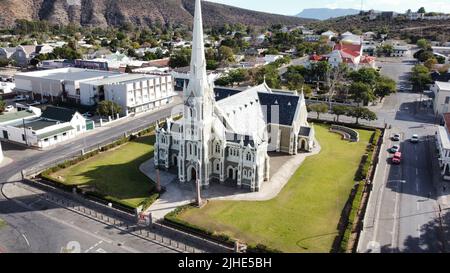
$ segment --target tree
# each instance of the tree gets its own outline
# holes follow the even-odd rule
[[[410,80],[415,90],[423,91],[424,90],[426,85],[432,83],[432,79],[430,73],[430,71],[426,66],[422,65],[417,65],[413,67]]]
[[[340,116],[345,115],[348,113],[349,109],[349,107],[342,105],[334,105],[332,108],[332,114],[336,115],[337,119],[337,122],[339,122],[339,120]]]
[[[286,73],[285,76],[286,82],[287,80],[287,85],[289,90],[300,90],[303,86],[305,81],[302,75],[298,73]]]
[[[360,103],[364,103],[364,105],[368,105],[368,104],[376,99],[375,95],[369,85],[365,83],[361,82],[355,82],[353,83],[352,83],[349,89],[349,93],[350,93],[352,99],[359,105]]]
[[[184,67],[189,66],[190,62],[191,54],[191,50],[186,48],[184,48],[176,52],[170,57],[169,66],[172,68],[180,67]]]
[[[131,67],[128,65],[127,65],[125,69],[125,73],[132,73],[133,72]]]
[[[310,111],[315,112],[317,115],[317,119],[319,119],[321,114],[327,113],[329,110],[329,108],[327,104],[323,103],[318,103],[314,104],[311,104],[309,107]]]
[[[380,76],[379,72],[372,68],[361,68],[360,70],[354,71],[350,73],[349,78],[355,82],[364,83],[368,85],[372,88],[374,87],[376,83]]]
[[[419,8],[418,13],[425,14],[426,13],[426,9],[424,7],[420,7],[422,8]]]
[[[351,109],[350,109],[348,113],[349,116],[356,118],[356,124],[359,124],[360,119],[366,120],[369,121],[373,121],[378,119],[377,115],[373,112],[366,108],[362,107],[355,107]]]
[[[0,99],[0,114],[1,114],[5,111],[6,107],[6,102]]]
[[[438,60],[435,57],[431,57],[433,58],[430,58],[424,62],[424,66],[428,68],[430,70],[431,70],[436,66],[434,65],[438,64]]]
[[[431,46],[430,42],[426,39],[419,39],[417,42],[417,46],[420,48],[425,50],[430,48]]]
[[[381,76],[379,81],[377,83],[375,89],[375,95],[380,98],[380,102],[387,96],[391,94],[396,92],[397,85],[395,81],[385,76]]]
[[[219,61],[220,61],[227,64],[229,63],[233,63],[235,61],[234,54],[232,48],[226,46],[222,46],[218,49],[218,53]]]
[[[97,113],[101,115],[102,116],[114,116],[122,111],[122,110],[121,106],[114,102],[105,100],[100,102],[97,107]]]

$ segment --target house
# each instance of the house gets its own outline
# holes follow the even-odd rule
[[[450,112],[450,82],[446,82],[436,81],[435,82],[431,87],[431,91],[433,91],[434,95],[434,99],[433,106],[436,116],[442,117],[444,113],[446,113]]]
[[[384,11],[378,16],[382,19],[386,20],[390,20],[395,19],[398,15],[398,13],[391,11]]]
[[[265,54],[264,61],[268,64],[272,63],[278,60],[283,58],[283,55],[275,55],[267,54],[266,56]]]
[[[25,45],[23,46],[21,45],[17,47],[15,52],[12,57],[16,62],[19,66],[27,66],[29,62],[36,54],[36,45]]]
[[[407,12],[406,15],[408,19],[408,20],[412,20],[412,21],[416,20],[420,20],[424,19],[425,15],[424,13],[412,12]]]
[[[15,88],[15,83],[11,82],[1,82],[0,80],[0,95],[2,95],[12,93]]]
[[[363,48],[362,44],[358,44],[342,43],[343,42],[336,44],[331,54],[329,54],[328,61],[332,67],[338,67],[342,63],[347,64],[350,69],[357,70],[362,67],[368,67],[375,68],[376,65],[374,57],[367,56],[363,55]]]
[[[320,41],[322,36],[320,35],[305,35],[303,38],[304,41],[307,42],[318,42]]]
[[[172,169],[177,172],[179,182],[183,184],[197,182],[200,187],[208,187],[214,182],[231,185],[253,191],[259,191],[270,178],[270,159],[267,151],[271,151],[293,155],[303,151],[311,151],[315,145],[314,136],[314,128],[308,125],[306,104],[304,95],[280,93],[270,89],[265,83],[243,91],[224,88],[214,88],[207,75],[203,41],[203,31],[201,13],[201,0],[196,0],[193,33],[193,47],[189,80],[189,85],[183,90],[184,110],[183,118],[176,121],[168,118],[163,126],[157,126],[154,154],[154,163],[157,168]]]
[[[344,38],[349,36],[353,36],[354,34],[348,31],[346,32],[345,32],[341,34],[341,38]]]
[[[320,35],[326,37],[327,37],[328,40],[330,40],[334,37],[337,37],[337,34],[334,32],[330,30],[325,32],[324,32]]]
[[[255,40],[256,45],[257,44],[261,44],[264,43],[266,39],[266,35],[265,34],[261,34],[257,36]]]
[[[402,46],[396,45],[398,46],[394,46],[391,55],[391,57],[403,57],[407,56],[408,52],[409,52],[409,48],[406,46]]]
[[[101,79],[96,79],[88,81],[84,81],[80,83],[80,105],[94,106],[101,101],[105,100],[114,102],[121,106],[122,110],[120,114],[126,116],[132,113],[140,113],[157,109],[164,105],[171,103],[176,95],[174,91],[173,83],[173,79],[171,75],[162,73],[159,75],[128,74],[123,74],[113,77],[109,77]]]
[[[376,37],[376,33],[374,32],[368,31],[370,32],[367,32],[363,33],[363,40],[372,40]]]
[[[436,147],[439,152],[439,162],[442,178],[447,181],[450,180],[450,113],[444,113],[443,116],[444,122],[444,126],[439,126],[436,135]]]
[[[0,137],[4,140],[32,147],[45,148],[75,137],[80,134],[84,133],[87,129],[87,121],[82,115],[75,110],[50,106],[38,116],[30,110],[22,111],[8,115],[14,115],[16,116],[6,117],[7,121],[2,122],[0,117]]]
[[[6,61],[11,59],[15,52],[16,52],[17,48],[3,47],[5,48],[0,48],[0,60]]]

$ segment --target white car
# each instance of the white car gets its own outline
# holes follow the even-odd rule
[[[414,134],[410,140],[411,143],[418,143],[419,141],[419,136],[416,134]]]
[[[14,110],[15,109],[14,106],[10,105],[8,106],[7,107],[6,105],[5,112],[10,112]]]

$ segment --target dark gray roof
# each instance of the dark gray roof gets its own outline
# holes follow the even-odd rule
[[[450,73],[446,72],[448,73],[441,74],[438,72],[433,72],[431,75],[433,82],[438,81],[445,82],[449,82],[450,80]]]
[[[32,128],[32,130],[36,131],[58,124],[58,122],[56,121],[50,121],[43,119],[39,119],[28,123],[25,123],[25,128]],[[17,126],[18,128],[22,128],[24,127],[22,123],[21,125]]]
[[[45,119],[56,120],[58,121],[69,122],[71,121],[73,117],[77,112],[76,110],[65,108],[50,106],[46,108],[46,110],[42,113],[41,117]]]
[[[222,87],[215,87],[214,90],[215,96],[215,100],[218,101],[222,100],[226,98],[242,92],[242,90],[232,88]]]
[[[299,96],[281,93],[270,93],[258,92],[259,102],[263,108],[263,110],[267,123],[273,123],[290,126],[293,122],[296,111],[299,101]],[[216,101],[219,101],[244,91],[239,89],[233,88],[221,87],[217,87],[214,89]]]
[[[255,145],[253,138],[251,136],[238,134],[230,133],[226,133],[226,137],[228,142],[231,142],[240,144],[242,138],[244,142],[244,146],[250,145],[254,147]]]
[[[311,133],[311,128],[309,127],[301,127],[300,130],[299,135],[302,136],[309,137]]]
[[[291,126],[294,120],[295,115],[299,101],[299,96],[288,95],[284,94],[268,93],[263,93],[259,92],[258,95],[260,100],[260,104],[267,109],[263,111],[267,123],[271,123],[284,125]]]

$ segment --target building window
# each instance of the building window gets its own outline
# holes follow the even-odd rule
[[[216,144],[216,153],[220,153],[220,145],[218,144]]]

